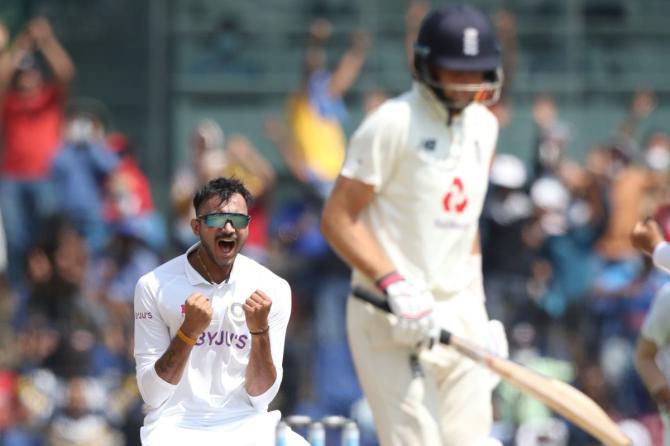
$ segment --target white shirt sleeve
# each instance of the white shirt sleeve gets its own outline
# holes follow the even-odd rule
[[[366,118],[351,137],[345,161],[340,175],[374,186],[375,191],[379,191],[391,176],[396,168],[396,161],[401,149],[405,144],[407,137],[407,128],[409,120],[409,109],[406,103],[398,101],[388,101]]]
[[[664,241],[658,244],[655,248],[653,254],[653,261],[655,266],[669,273],[670,273],[670,243]]]
[[[658,291],[651,308],[644,321],[641,332],[644,337],[656,344],[658,348],[665,346],[670,345],[670,324],[667,323],[670,319],[670,284],[663,287]]]
[[[253,407],[261,411],[265,411],[277,394],[280,387],[283,376],[282,362],[287,328],[290,317],[291,307],[291,292],[289,284],[285,280],[281,280],[280,284],[275,291],[275,295],[269,294],[273,301],[272,307],[268,322],[269,326],[269,330],[271,353],[276,372],[276,380],[270,388],[260,395],[254,396],[248,395],[250,401]]]
[[[158,407],[170,398],[175,392],[177,385],[170,384],[159,377],[154,367],[156,362],[168,348],[171,341],[167,324],[163,322],[157,307],[155,297],[148,285],[148,276],[144,276],[138,282],[135,289],[134,304],[135,317],[134,332],[134,353],[136,365],[136,375],[139,391],[145,403],[153,409]]]

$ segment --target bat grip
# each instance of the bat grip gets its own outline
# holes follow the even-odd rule
[[[352,289],[352,295],[357,298],[370,304],[388,313],[392,313],[391,307],[386,299],[373,292],[361,287],[357,286]],[[447,345],[451,343],[451,333],[446,330],[441,329],[439,336],[439,343]]]

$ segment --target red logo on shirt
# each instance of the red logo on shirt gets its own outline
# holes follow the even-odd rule
[[[183,304],[181,306],[181,314],[184,315],[186,314],[186,306],[187,305]]]
[[[443,200],[444,209],[448,212],[462,213],[468,205],[468,199],[464,192],[464,188],[461,178],[455,177],[449,190]]]

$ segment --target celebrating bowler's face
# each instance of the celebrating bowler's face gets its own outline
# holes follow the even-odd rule
[[[248,236],[248,211],[246,202],[242,195],[236,193],[232,195],[228,201],[224,202],[217,196],[213,196],[206,200],[200,207],[197,218],[192,220],[192,227],[194,232],[200,239],[202,245],[210,257],[220,268],[228,268],[232,266],[235,258],[245,243]]]

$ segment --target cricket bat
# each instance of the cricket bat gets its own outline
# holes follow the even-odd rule
[[[440,343],[451,346],[464,355],[488,368],[520,391],[537,399],[559,414],[564,417],[608,446],[631,446],[632,442],[623,432],[617,424],[589,397],[574,387],[564,382],[544,376],[510,360],[502,358],[489,351],[447,331],[442,328],[439,339]],[[352,290],[354,296],[375,306],[387,312],[392,312],[387,300],[363,288],[356,287]]]

